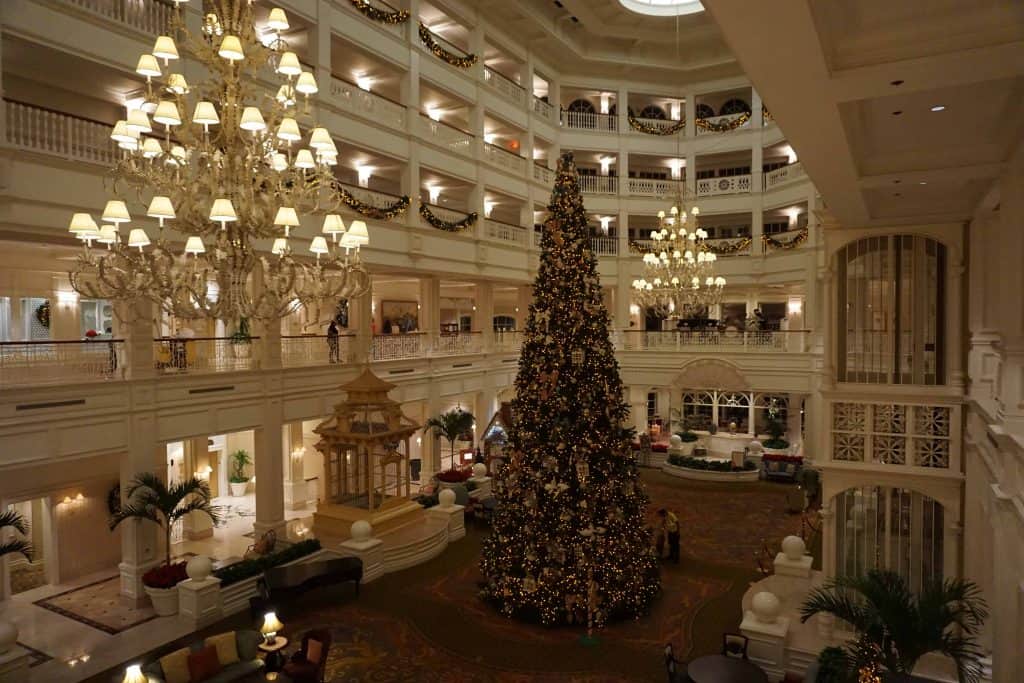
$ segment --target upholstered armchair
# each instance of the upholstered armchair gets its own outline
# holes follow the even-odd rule
[[[303,635],[301,649],[293,655],[284,667],[284,672],[296,683],[323,683],[328,655],[332,640],[330,631],[326,629],[313,629],[308,631]]]

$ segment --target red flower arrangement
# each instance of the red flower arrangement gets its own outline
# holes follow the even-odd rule
[[[93,329],[90,329],[85,332],[85,337],[90,338],[90,339],[95,337],[99,335],[97,331]]]
[[[188,578],[186,568],[187,562],[183,562],[157,566],[147,571],[142,578],[143,584],[148,587],[158,589],[167,589],[175,587],[178,583]]]
[[[438,480],[447,483],[465,483],[472,475],[472,470],[470,469],[461,470],[453,468],[442,472],[437,475]]]

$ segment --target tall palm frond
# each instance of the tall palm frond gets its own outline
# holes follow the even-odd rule
[[[31,529],[21,513],[14,509],[9,508],[0,513],[0,530],[10,527],[26,537]],[[22,555],[31,563],[33,559],[34,550],[30,541],[23,539],[14,539],[0,544],[0,556],[17,553]]]
[[[449,442],[452,461],[454,465],[454,455],[455,443],[462,434],[472,429],[475,419],[473,414],[460,408],[456,408],[426,420],[423,431],[431,431],[437,436],[443,437]]]
[[[28,535],[28,525],[21,513],[14,509],[8,509],[0,513],[0,528],[9,527],[13,528],[23,535]]]
[[[33,561],[34,550],[32,544],[28,541],[19,539],[15,539],[8,542],[0,543],[0,557],[9,554],[19,553],[25,557],[29,562]]]

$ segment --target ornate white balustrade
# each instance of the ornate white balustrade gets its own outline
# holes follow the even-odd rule
[[[434,216],[442,220],[449,222],[460,222],[468,217],[468,213],[451,209],[434,204],[426,203],[426,205]],[[421,224],[426,227],[432,227],[423,219],[421,219]]]
[[[642,125],[661,130],[669,129],[679,124],[680,121],[668,119],[653,119],[636,117],[636,121]],[[672,135],[685,135],[685,126],[673,134],[664,136],[668,139],[672,139]],[[640,135],[647,135],[649,134],[636,131],[630,126],[630,131]]]
[[[613,195],[618,193],[618,178],[607,176],[581,175],[580,178],[581,191],[586,194],[611,194]]]
[[[750,193],[752,185],[750,174],[734,176],[698,179],[696,185],[696,191],[698,196],[713,196],[720,195]]]
[[[713,125],[730,124],[740,118],[744,114],[729,114],[725,115],[710,117],[703,119],[706,123]],[[698,136],[705,135],[722,134],[714,130],[707,130],[697,125],[696,132]],[[741,125],[723,132],[732,132],[733,130],[748,129],[751,125],[751,120],[749,119]]]
[[[627,330],[615,333],[613,337],[616,349],[622,351],[674,351],[723,349],[731,351],[768,352],[805,352],[806,330],[783,331],[777,330],[753,331],[707,329],[703,330],[635,331]]]
[[[406,107],[384,97],[362,89],[355,85],[341,79],[331,76],[330,89],[331,102],[340,108],[351,113],[364,117],[397,130],[405,130],[407,118]]]
[[[479,332],[460,332],[456,334],[442,334],[432,335],[429,353],[433,356],[446,356],[476,354],[484,352],[483,335]]]
[[[535,161],[533,165],[533,179],[546,185],[551,185],[554,181],[554,172],[546,166],[542,165],[538,162]]]
[[[58,341],[6,342],[0,343],[0,386],[24,386],[109,380],[122,378],[124,365],[124,341],[117,339],[87,341]]]
[[[678,185],[681,181],[677,180],[645,179],[643,178],[628,178],[628,190],[630,195],[637,196],[642,196],[663,197],[671,195],[677,189]]]
[[[116,145],[109,137],[111,128],[109,124],[78,117],[27,104],[5,100],[7,125],[6,134],[7,143],[13,147],[84,162],[106,165],[112,165],[119,155]]]
[[[562,110],[561,115],[562,125],[570,129],[599,132],[609,133],[618,131],[618,118],[614,115]]]
[[[162,0],[58,0],[63,4],[70,5],[152,35],[166,35],[174,12],[173,4]]]
[[[526,99],[526,90],[520,85],[502,74],[487,67],[484,68],[484,82],[489,88],[497,93],[507,100],[519,106],[524,106]]]
[[[591,237],[591,248],[593,253],[599,256],[610,256],[617,255],[618,251],[618,242],[617,238],[609,237]]]
[[[345,183],[337,183],[342,187],[357,200],[366,204],[379,208],[385,208],[397,202],[400,198],[399,196],[371,189],[355,186]]]
[[[155,364],[157,371],[163,374],[216,372],[228,372],[258,369],[260,365],[261,350],[259,337],[253,337],[243,343],[229,337],[206,337],[204,338],[162,338],[153,340]]]
[[[711,238],[706,240],[707,246],[717,254],[718,258],[726,258],[734,256],[741,256],[750,255],[754,249],[754,244],[752,240],[745,246],[740,247],[748,237],[729,237],[725,238]]]
[[[801,163],[795,162],[786,166],[774,169],[764,174],[763,179],[763,184],[765,191],[785,184],[791,181],[804,178],[806,175]]]
[[[424,333],[409,333],[405,334],[385,335],[375,335],[372,340],[371,357],[372,361],[379,361],[396,360],[425,357],[428,346],[428,335]]]
[[[528,242],[528,238],[527,229],[521,226],[502,222],[490,219],[484,219],[485,236],[489,239],[501,242],[506,242],[526,246]]]
[[[542,117],[554,122],[557,121],[556,110],[554,106],[538,97],[534,96],[532,98],[532,111]]]
[[[334,363],[347,363],[354,360],[352,351],[355,340],[355,336],[351,334],[337,336],[332,345],[330,337],[323,335],[281,336],[281,361],[283,367],[319,366]]]
[[[431,119],[426,114],[420,114],[420,134],[426,140],[451,151],[469,156],[473,155],[473,144],[474,136],[466,132],[442,122]]]
[[[523,332],[516,330],[498,330],[494,332],[494,350],[498,352],[519,352],[521,348],[523,337]]]
[[[381,22],[374,21],[366,17],[361,13],[355,10],[347,3],[340,3],[361,18],[368,24],[378,29],[388,31],[400,37],[405,37],[405,23],[393,24],[388,24]],[[376,8],[390,13],[397,12],[398,9],[382,0],[361,0],[366,4]]]
[[[483,148],[483,158],[487,162],[520,175],[525,174],[527,160],[519,155],[492,144],[488,143],[484,143]]]

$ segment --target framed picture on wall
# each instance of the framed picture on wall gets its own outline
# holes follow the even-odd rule
[[[418,303],[414,301],[393,301],[385,300],[381,302],[382,330],[386,333],[400,332],[405,333],[418,329]]]

